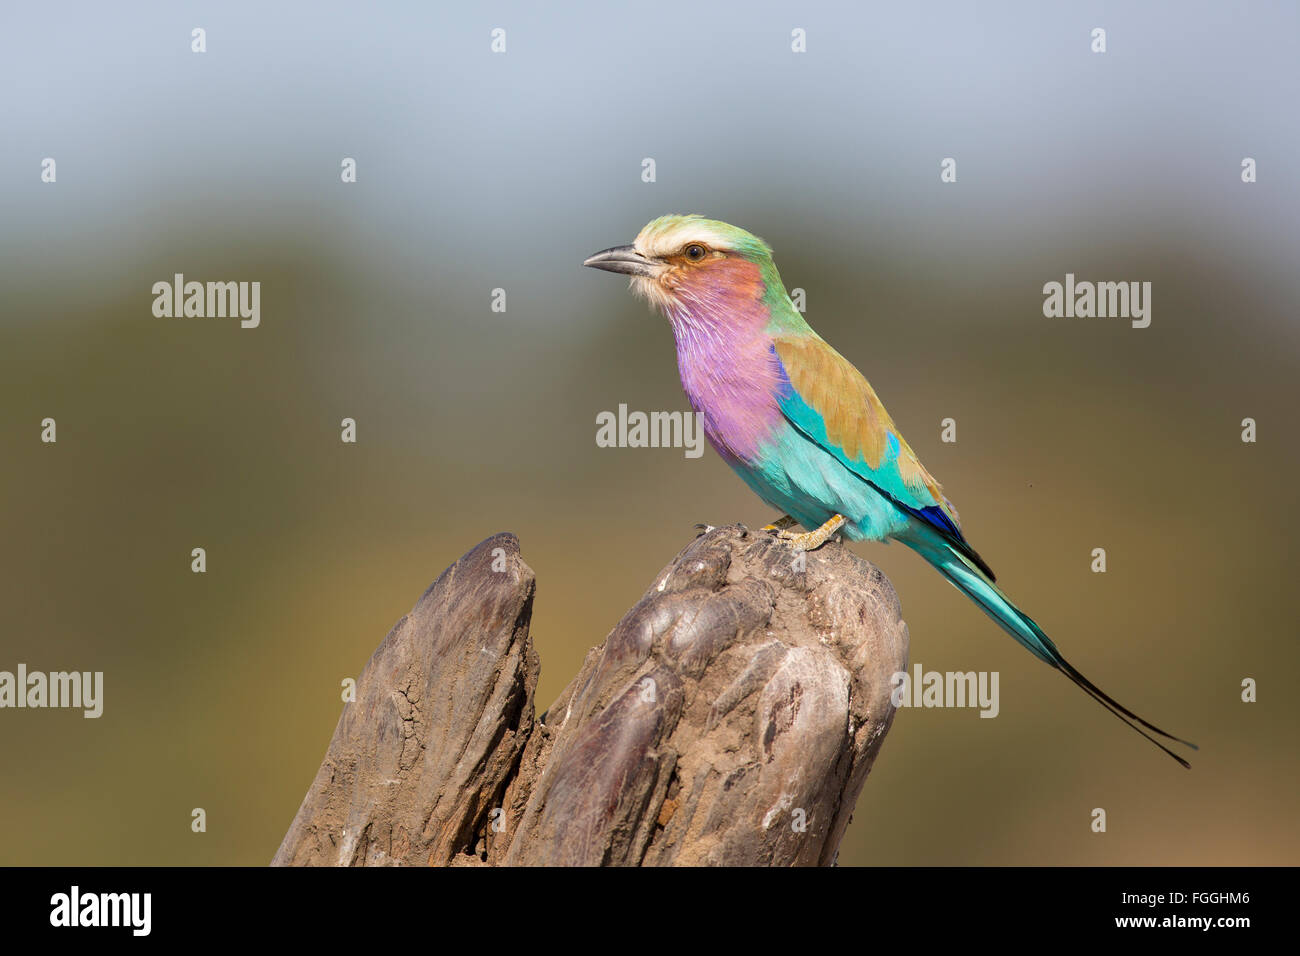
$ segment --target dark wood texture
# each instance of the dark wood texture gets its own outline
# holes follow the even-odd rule
[[[835,543],[803,555],[772,536],[733,526],[711,530],[688,545],[657,577],[540,719],[533,705],[540,665],[528,634],[536,582],[510,533],[488,538],[447,569],[381,643],[358,681],[357,700],[346,705],[322,765],[272,863],[280,865],[831,865],[863,784],[892,721],[891,678],[907,664],[907,633],[892,586],[877,568]]]

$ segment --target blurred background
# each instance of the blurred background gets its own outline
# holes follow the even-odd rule
[[[595,416],[604,409],[685,410],[668,326],[611,277],[579,267],[590,252],[631,240],[646,221],[665,212],[698,212],[741,225],[772,242],[786,286],[807,289],[807,320],[869,377],[912,445],[960,510],[969,538],[1075,665],[1123,703],[1202,747],[1186,773],[1021,649],[904,547],[853,544],[892,578],[911,632],[911,661],[931,670],[999,670],[1002,713],[991,721],[970,710],[902,710],[858,804],[840,864],[1298,864],[1300,856],[1296,609],[1297,309],[1300,16],[1292,3],[970,4],[490,4],[472,12],[420,3],[163,3],[6,5],[0,30],[0,503],[0,669],[105,671],[104,716],[89,721],[75,711],[0,710],[0,864],[266,864],[317,770],[341,709],[340,688],[445,566],[493,531],[514,530],[539,580],[534,622],[544,708],[701,522],[762,524],[773,517],[711,451],[597,448]],[[180,272],[190,279],[260,281],[262,323],[153,317],[151,286]],[[1043,283],[1081,279],[1152,282],[1152,322],[1043,318]],[[339,442],[343,417],[358,421],[358,444]],[[1108,810],[1108,833],[1089,832],[1092,808]],[[40,443],[43,418],[57,419],[58,444]],[[942,158],[957,159],[957,183],[940,184]],[[1258,183],[1241,183],[1242,158],[1258,160]],[[207,549],[207,574],[190,572],[192,548]],[[1108,52],[1090,52],[1092,28],[1106,28]],[[358,182],[340,182],[342,158],[356,158]],[[1241,442],[1242,418],[1257,419],[1258,443]],[[193,807],[207,810],[207,833],[190,833]],[[1089,571],[1095,547],[1107,549],[1108,573]],[[807,53],[791,53],[791,29],[807,30]],[[1246,677],[1259,681],[1258,703],[1240,702]],[[192,28],[206,29],[207,53],[190,52]],[[43,158],[57,160],[57,183],[40,182]],[[492,289],[507,290],[507,312],[490,311]],[[957,443],[939,441],[946,417],[957,420]],[[506,29],[506,53],[490,52],[495,27]]]

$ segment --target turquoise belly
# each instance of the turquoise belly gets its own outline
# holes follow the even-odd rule
[[[908,525],[908,517],[834,456],[812,443],[784,423],[761,445],[755,458],[749,461],[731,461],[732,466],[751,489],[766,503],[790,515],[806,528],[816,528],[837,513],[849,520],[842,532],[850,540],[882,540],[903,530]]]

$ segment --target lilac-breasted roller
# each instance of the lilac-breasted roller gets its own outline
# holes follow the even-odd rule
[[[708,442],[761,499],[783,514],[765,529],[805,550],[816,549],[837,532],[852,540],[898,540],[912,548],[1030,652],[1064,674],[1106,708],[1185,767],[1189,764],[1151,734],[1195,748],[1145,721],[1101,691],[1066,660],[1040,627],[1003,594],[989,566],[965,540],[956,510],[906,442],[865,377],[808,325],[784,289],[767,243],[738,227],[694,215],[667,215],[648,223],[632,244],[609,248],[586,259],[586,266],[631,276],[631,288],[666,314],[674,335],[681,381],[691,407],[701,415]]]

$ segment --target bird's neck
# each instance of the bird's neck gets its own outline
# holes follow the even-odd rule
[[[699,289],[682,288],[664,310],[673,330],[682,385],[693,409],[703,415],[705,434],[717,451],[731,462],[752,460],[758,448],[782,419],[777,399],[781,386],[781,370],[772,348],[773,294],[757,266],[743,262],[724,278]],[[778,279],[779,300],[794,311]]]

